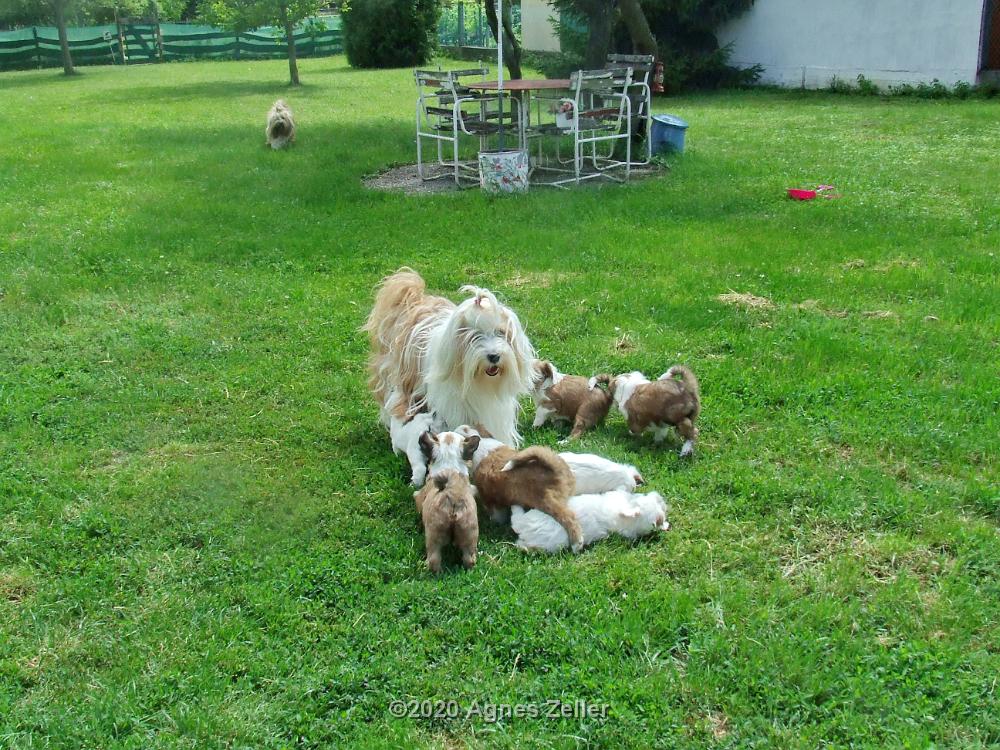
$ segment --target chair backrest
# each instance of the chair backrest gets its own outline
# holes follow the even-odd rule
[[[624,69],[580,70],[571,74],[571,86],[574,96],[574,106],[581,120],[597,118],[601,120],[616,119],[620,121],[625,110],[625,104],[628,94],[628,88],[632,83],[631,68]]]
[[[648,84],[651,73],[655,64],[655,59],[653,55],[639,55],[609,54],[606,59],[605,69],[618,69],[628,67],[632,69],[632,82],[637,83]]]
[[[570,87],[577,95],[583,91],[592,92],[601,92],[614,93],[616,86],[614,70],[601,70],[579,70],[571,73],[570,82]]]

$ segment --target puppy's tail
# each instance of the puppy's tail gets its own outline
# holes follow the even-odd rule
[[[686,389],[692,393],[696,400],[700,401],[700,388],[699,381],[691,370],[685,366],[681,365],[673,365],[658,379],[662,380],[674,378],[679,375]]]
[[[556,473],[562,460],[555,452],[545,446],[532,446],[517,453],[502,467],[501,471],[510,471],[514,469],[530,465],[538,465]]]
[[[599,374],[589,379],[588,384],[588,389],[593,390],[599,383],[609,388],[613,378],[610,374]]]
[[[394,273],[384,278],[376,294],[374,306],[362,330],[368,333],[370,342],[374,348],[379,349],[389,344],[386,334],[402,310],[420,300],[424,295],[426,284],[418,273],[407,267],[403,267]]]

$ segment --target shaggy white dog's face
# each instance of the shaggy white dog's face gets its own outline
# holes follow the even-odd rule
[[[461,367],[463,380],[466,388],[477,382],[488,388],[495,387],[494,380],[500,381],[509,376],[518,381],[524,380],[527,359],[531,349],[517,316],[508,308],[499,304],[494,296],[485,290],[473,289],[475,296],[462,302],[455,311],[451,323],[455,331],[456,365]]]

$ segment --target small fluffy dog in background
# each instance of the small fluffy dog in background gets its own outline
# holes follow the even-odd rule
[[[637,436],[647,429],[653,429],[655,443],[662,442],[672,425],[685,440],[679,454],[683,457],[691,455],[699,432],[694,423],[700,412],[700,387],[697,379],[691,370],[680,365],[670,367],[656,382],[651,382],[640,372],[636,371],[615,377],[609,385],[615,403],[622,414],[626,417],[630,431]],[[591,379],[591,387],[596,389],[596,379]]]
[[[608,384],[611,376],[603,375],[589,379],[560,373],[550,361],[537,359],[533,365],[538,376],[532,395],[536,410],[533,427],[540,427],[550,419],[554,421],[569,421],[573,426],[567,440],[577,439],[586,431],[600,424],[606,416],[612,403],[612,394],[589,384],[601,382]]]
[[[599,494],[580,494],[570,498],[569,507],[576,515],[582,528],[584,545],[589,545],[614,533],[629,539],[635,539],[660,530],[668,530],[670,526],[667,520],[667,506],[660,493],[636,494],[620,490]],[[527,510],[516,505],[512,510],[511,525],[518,537],[517,546],[523,550],[554,553],[566,548],[570,544],[565,530],[556,520],[539,510]]]
[[[567,502],[573,492],[575,481],[567,464],[551,449],[540,446],[533,446],[518,452],[493,438],[482,438],[472,456],[473,480],[484,507],[496,522],[505,518],[507,509],[515,505],[541,509],[565,529],[569,545],[574,552],[579,552],[583,545],[582,531],[574,513],[569,509]],[[462,434],[473,434],[473,428],[464,426],[458,430]]]
[[[470,570],[476,563],[479,528],[475,501],[466,464],[480,442],[477,435],[466,437],[453,432],[445,432],[434,435],[425,431],[418,439],[428,461],[429,481],[413,497],[424,526],[427,568],[435,573],[440,572],[442,548],[450,541],[461,551],[463,566]]]
[[[558,454],[565,461],[574,475],[575,483],[574,495],[605,493],[614,490],[634,491],[637,485],[641,485],[645,482],[636,467],[628,464],[618,463],[594,454],[584,454],[564,452]]]
[[[278,99],[268,113],[265,132],[267,145],[276,150],[283,148],[295,140],[296,129],[292,113],[283,99]]]
[[[425,408],[437,415],[450,430],[464,424],[479,424],[503,442],[516,446],[520,440],[516,427],[520,396],[530,393],[534,379],[534,351],[516,314],[488,290],[471,286],[461,287],[472,296],[457,305],[444,298],[427,294],[424,280],[413,269],[403,268],[382,280],[371,312],[363,329],[370,335],[369,385],[383,411],[402,419]]]

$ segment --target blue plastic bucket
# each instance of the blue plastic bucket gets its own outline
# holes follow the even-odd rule
[[[684,152],[685,130],[689,127],[687,122],[676,116],[668,114],[652,115],[651,142],[653,155],[663,151],[671,151]]]

